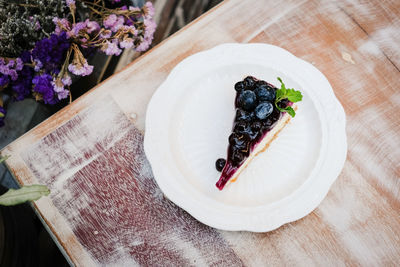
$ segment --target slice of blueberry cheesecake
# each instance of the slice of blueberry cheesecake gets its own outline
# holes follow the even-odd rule
[[[216,185],[219,190],[222,190],[228,181],[235,181],[241,172],[257,154],[265,150],[278,134],[295,114],[297,107],[295,103],[302,100],[302,93],[293,89],[287,89],[281,79],[278,77],[281,86],[280,90],[270,83],[248,75],[243,81],[237,82],[234,87],[237,92],[235,100],[236,115],[233,124],[232,132],[229,137],[229,142],[227,154],[227,159],[218,159],[215,164],[218,171],[222,171],[221,175]]]

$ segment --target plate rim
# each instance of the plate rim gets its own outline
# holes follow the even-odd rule
[[[297,220],[305,216],[315,209],[327,194],[331,186],[341,172],[346,158],[347,150],[347,143],[345,131],[345,126],[346,122],[344,110],[337,98],[335,96],[332,88],[325,76],[311,64],[301,59],[296,57],[285,49],[270,44],[258,43],[247,44],[229,43],[225,43],[189,56],[177,64],[170,73],[165,81],[161,84],[153,95],[148,105],[146,112],[144,147],[145,153],[152,167],[154,176],[157,183],[166,197],[189,213],[198,220],[203,223],[218,229],[236,231],[243,230],[255,232],[266,232],[277,228],[284,224]],[[335,169],[335,173],[328,181],[325,179],[324,187],[319,189],[320,193],[315,195],[314,199],[309,199],[308,205],[304,205],[302,210],[293,212],[292,216],[279,216],[273,220],[269,219],[269,223],[264,220],[261,215],[257,214],[251,217],[257,222],[243,218],[239,225],[235,225],[211,218],[206,214],[192,205],[183,191],[179,190],[179,186],[169,186],[163,178],[166,171],[165,165],[157,163],[155,147],[158,147],[154,143],[154,133],[150,127],[153,113],[151,113],[153,106],[157,104],[157,99],[161,97],[163,92],[169,83],[177,76],[179,77],[179,71],[187,64],[192,64],[190,60],[220,52],[221,50],[225,53],[237,50],[241,51],[254,48],[269,50],[279,53],[288,58],[295,63],[296,67],[303,67],[307,69],[317,76],[324,85],[324,88],[330,96],[335,106],[330,109],[336,110],[335,114],[330,115],[334,118],[334,122],[339,126],[342,131],[336,132],[336,139],[340,139],[341,143],[338,159],[339,161]],[[282,199],[290,198],[304,184]],[[324,167],[322,162],[320,168]],[[307,189],[311,190],[312,186]]]

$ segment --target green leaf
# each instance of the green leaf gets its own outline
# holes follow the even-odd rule
[[[0,118],[4,117],[6,115],[4,113],[0,112]]]
[[[4,194],[0,196],[0,205],[9,206],[15,205],[23,203],[27,201],[31,201],[38,200],[40,197],[49,195],[50,194],[50,190],[44,185],[32,185],[28,186],[24,186],[19,189],[10,189]]]
[[[294,109],[291,107],[289,106],[285,108],[285,110],[291,117],[295,117],[296,114]]]
[[[301,101],[303,96],[302,95],[300,91],[297,91],[293,89],[287,89],[286,95],[289,101],[293,102],[297,102]]]
[[[294,109],[290,106],[287,107],[283,109],[278,106],[278,103],[282,100],[287,98],[290,102],[298,102],[302,100],[302,96],[301,92],[293,89],[287,89],[285,85],[280,77],[276,77],[281,84],[281,88],[277,90],[276,94],[275,103],[276,108],[282,112],[287,112],[290,116],[294,117],[296,113],[295,113]]]

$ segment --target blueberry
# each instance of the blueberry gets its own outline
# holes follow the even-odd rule
[[[275,107],[272,113],[269,117],[272,121],[272,123],[274,123],[278,121],[281,115],[281,112],[276,108]]]
[[[244,82],[240,81],[241,82],[237,82],[234,87],[237,92],[239,92],[243,90],[244,90],[245,86]]]
[[[262,122],[262,127],[264,131],[269,131],[271,129],[274,122],[273,121],[271,118],[272,117],[270,114],[270,117],[266,119],[266,120]]]
[[[236,147],[243,147],[245,143],[249,140],[247,135],[239,133],[235,133],[234,131],[229,137],[229,144]]]
[[[251,89],[250,90],[254,88],[254,86],[256,83],[257,79],[251,76],[247,76],[244,80],[244,83],[247,89]]]
[[[258,80],[255,85],[255,87],[264,86],[268,86],[268,83],[267,82],[262,80]]]
[[[256,121],[252,123],[250,127],[253,133],[254,132],[259,132],[261,130],[262,126],[261,122],[257,121]]]
[[[244,90],[239,96],[238,101],[238,106],[247,111],[251,111],[252,110],[256,107],[257,103],[256,94],[252,91],[248,90]]]
[[[231,159],[234,166],[237,166],[244,162],[245,157],[244,154],[237,150],[233,150],[232,154],[231,155]]]
[[[241,109],[237,109],[236,112],[235,121],[250,121],[254,119],[254,113],[252,112],[247,112]]]
[[[260,85],[262,86],[258,86],[254,91],[257,97],[257,98],[260,102],[263,101],[268,101],[273,102],[275,99],[276,95],[275,90],[274,90],[267,85]]]
[[[247,127],[247,123],[243,121],[238,121],[240,122],[235,123],[233,131],[237,133],[241,133],[245,132]]]
[[[273,111],[274,107],[273,106],[270,102],[264,102],[260,104],[255,108],[255,115],[258,119],[263,120],[267,118]]]
[[[276,104],[281,108],[286,108],[288,106],[289,102],[290,101],[286,98],[284,99],[283,99]]]
[[[226,163],[226,160],[222,158],[220,158],[216,161],[215,166],[217,170],[217,171],[221,172],[223,169]]]

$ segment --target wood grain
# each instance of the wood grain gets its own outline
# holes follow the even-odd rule
[[[309,1],[291,0],[283,2],[275,1],[248,1],[232,0],[224,2],[159,45],[67,107],[4,149],[1,153],[12,155],[6,162],[19,184],[45,183],[53,190],[50,196],[35,202],[34,206],[73,264],[80,266],[103,265],[219,265],[230,266],[241,265],[258,266],[267,265],[377,265],[398,266],[400,262],[400,134],[400,120],[396,113],[400,105],[400,92],[398,88],[400,59],[400,1]],[[154,91],[165,79],[173,67],[187,56],[224,42],[258,42],[269,43],[285,48],[297,56],[314,64],[329,80],[347,115],[348,158],[341,174],[322,203],[313,213],[298,221],[286,225],[272,232],[261,234],[219,231],[200,224],[183,211],[164,198],[154,182],[142,145],[146,106]]]

